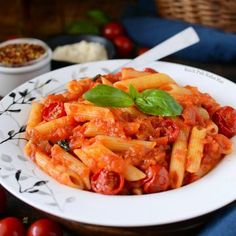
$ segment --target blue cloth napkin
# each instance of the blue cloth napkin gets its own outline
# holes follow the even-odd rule
[[[194,25],[186,23],[181,21],[169,20],[163,19],[158,17],[150,16],[132,17],[128,18],[126,13],[126,17],[122,19],[123,24],[129,36],[138,44],[143,46],[152,47],[160,43],[171,36],[188,27],[193,26],[200,38],[200,42],[197,44],[176,53],[175,56],[179,58],[204,62],[229,62],[236,61],[236,34],[226,33],[222,31],[211,28],[204,27],[199,25]]]
[[[216,214],[211,222],[209,222],[197,236],[235,236],[236,234],[236,203],[234,203],[230,205],[225,209],[220,211]]]

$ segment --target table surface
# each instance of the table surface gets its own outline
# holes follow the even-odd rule
[[[196,235],[200,231],[202,227],[208,223],[218,212],[223,210],[221,208],[220,210],[204,216],[188,221],[161,227],[146,228],[142,228],[122,230],[122,235],[139,235],[144,234],[151,235],[164,236],[173,235],[178,232],[182,235]],[[120,235],[121,233],[120,229],[114,228],[106,228],[93,226],[89,226],[81,224],[80,225],[60,219],[55,219],[63,225],[64,233],[65,236],[84,235]],[[52,217],[24,203],[13,196],[9,193],[7,193],[8,197],[7,214],[8,216],[12,215],[18,217],[22,219],[24,218],[28,220],[29,224],[34,221],[40,218],[45,217]],[[236,64],[217,64],[201,63],[179,60],[175,58],[166,58],[165,61],[168,61],[188,65],[196,67],[207,70],[225,77],[230,80],[236,83]],[[56,67],[52,68],[55,69]]]

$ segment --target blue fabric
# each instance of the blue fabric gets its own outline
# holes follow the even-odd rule
[[[200,61],[205,62],[229,62],[236,61],[236,34],[226,33],[222,31],[197,25],[190,24],[180,21],[168,20],[156,17],[150,16],[144,16],[140,17],[123,18],[122,21],[128,35],[138,44],[142,46],[152,47],[160,43],[171,36],[184,29],[192,25],[197,32],[200,38],[200,42],[198,44],[194,45],[176,53],[175,56],[179,58],[190,60]]]
[[[232,204],[224,210],[219,211],[219,213],[215,215],[215,216],[212,221],[203,228],[203,230],[196,236],[235,236],[236,234],[236,203],[234,203]]]
[[[132,17],[143,16],[156,16],[156,10],[155,1],[153,0],[138,0],[137,4],[127,3],[123,13],[121,17],[122,18]]]

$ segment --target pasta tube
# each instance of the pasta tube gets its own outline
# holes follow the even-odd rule
[[[52,148],[51,150],[52,160],[54,163],[58,163],[80,175],[83,180],[85,185],[87,189],[90,189],[91,188],[90,184],[90,180],[89,178],[90,172],[87,166],[84,165],[80,160],[64,150],[59,145],[55,144]]]
[[[63,184],[67,185],[71,187],[82,189],[84,189],[84,186],[82,178],[76,173],[61,165],[55,165],[52,163],[50,158],[45,154],[39,151],[37,151],[35,155],[35,161],[36,163],[42,170],[55,179],[59,182]]]
[[[191,132],[190,138],[189,142],[188,147],[187,159],[186,170],[191,173],[194,173],[198,171],[200,167],[202,156],[203,156],[204,140],[205,139],[207,130],[204,128],[194,126]]]
[[[88,121],[94,119],[103,119],[104,117],[111,122],[115,122],[114,117],[112,113],[108,108],[102,107],[97,107],[92,105],[79,103],[65,103],[64,106],[65,106],[65,110],[68,116],[73,116],[76,121],[81,122]]]
[[[133,79],[129,79],[121,81],[114,83],[114,87],[118,88],[127,92],[129,89],[130,84],[134,86],[138,91],[141,91],[147,89],[156,88],[160,88],[163,84],[170,83],[175,83],[175,81],[167,75],[162,73],[152,73],[152,74],[135,78]]]
[[[181,187],[183,182],[185,170],[186,157],[187,153],[187,145],[189,133],[189,129],[190,128],[186,127],[181,129],[177,138],[177,139],[173,145],[170,162],[169,177],[170,175],[170,183],[172,188],[177,188]]]

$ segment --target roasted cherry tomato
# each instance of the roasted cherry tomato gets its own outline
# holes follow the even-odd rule
[[[12,217],[8,217],[3,219],[0,221],[0,235],[3,236],[25,236],[25,229],[22,223],[18,218]]]
[[[176,140],[179,133],[180,129],[174,121],[170,119],[166,119],[161,122],[161,135],[163,136],[167,136],[168,138],[168,142],[174,142]]]
[[[213,114],[212,119],[215,122],[219,129],[219,133],[223,134],[224,135],[229,138],[234,137],[232,136],[236,135],[236,110],[233,108],[229,106],[225,106],[220,108]]]
[[[141,55],[149,50],[149,48],[143,47],[139,48],[137,50],[137,55]]]
[[[128,37],[121,35],[118,36],[113,39],[113,41],[117,49],[118,55],[121,56],[129,56],[131,53],[133,49],[133,44],[131,40]]]
[[[145,180],[144,179],[144,184],[143,189],[145,193],[154,193],[167,190],[167,189],[169,186],[169,177],[168,172],[165,167],[158,165],[153,165],[148,168],[146,172],[147,176]]]
[[[113,39],[117,36],[119,35],[123,35],[124,34],[124,30],[123,26],[119,23],[115,22],[111,22],[107,24],[103,27],[102,31],[102,35],[105,37],[109,39]]]
[[[106,169],[101,169],[101,170],[93,175],[91,179],[91,184],[93,191],[97,192],[98,193],[109,195],[113,195],[117,194],[123,189],[124,185],[124,177],[118,173],[113,171],[110,171]]]
[[[48,121],[59,118],[66,115],[63,102],[57,101],[52,101],[52,102],[48,104],[44,107],[42,112],[42,116],[45,121]]]
[[[6,208],[6,194],[4,189],[0,186],[0,214],[4,213],[4,212]]]
[[[29,228],[27,232],[27,236],[62,236],[63,234],[63,232],[59,224],[54,221],[53,221],[49,219],[42,219],[35,221]]]

